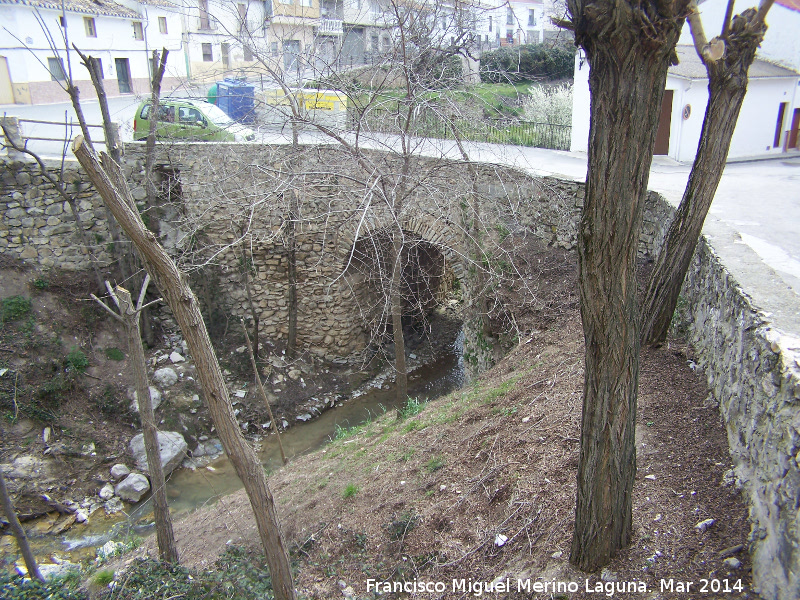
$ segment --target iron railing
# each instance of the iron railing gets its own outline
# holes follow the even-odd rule
[[[348,120],[349,128],[353,131],[358,125],[363,130],[376,133],[389,134],[397,134],[407,130],[410,135],[438,139],[456,139],[456,136],[465,140],[562,150],[570,150],[571,126],[546,123],[537,123],[514,119],[495,119],[473,120],[460,117],[450,118],[433,111],[422,111],[412,119],[411,123],[406,127],[405,118],[389,111],[372,111],[359,115],[351,113]]]

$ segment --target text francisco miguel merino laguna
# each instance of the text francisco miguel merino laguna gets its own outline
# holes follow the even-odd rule
[[[402,582],[366,579],[367,592],[384,593],[420,593],[441,594],[448,591],[470,594],[478,598],[484,594],[493,594],[515,592],[538,593],[575,593],[580,592],[601,594],[607,597],[613,597],[615,593],[638,594],[645,594],[650,591],[645,581],[599,581],[593,582],[586,578],[583,582],[570,581],[542,580],[498,578],[490,582],[462,578],[453,579],[449,582],[415,580]],[[690,592],[704,594],[710,592],[721,593],[741,592],[744,587],[741,580],[731,581],[724,579],[701,579],[696,582],[669,578],[659,580],[660,592]]]

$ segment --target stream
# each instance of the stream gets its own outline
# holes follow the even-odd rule
[[[149,497],[133,507],[130,513],[103,517],[99,513],[84,525],[76,525],[61,536],[39,535],[29,530],[30,541],[36,556],[48,558],[53,555],[75,562],[95,556],[96,549],[111,540],[118,540],[130,534],[148,535],[154,528],[151,502]],[[398,407],[393,384],[373,388],[367,384],[345,401],[306,423],[299,423],[281,433],[281,440],[288,459],[316,450],[333,438],[338,428],[354,427]],[[243,488],[228,458],[223,456],[206,467],[193,470],[184,468],[173,472],[167,483],[170,510],[174,519],[178,519],[197,508]],[[466,380],[462,355],[464,335],[461,331],[452,347],[433,362],[416,369],[409,374],[409,396],[423,400],[434,399],[462,386]],[[274,435],[268,435],[255,445],[263,464],[269,469],[278,470],[282,465],[277,441]]]

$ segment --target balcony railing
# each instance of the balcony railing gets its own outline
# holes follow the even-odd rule
[[[323,17],[320,19],[318,32],[321,34],[332,35],[339,35],[343,34],[343,20],[339,19],[332,19]]]
[[[209,15],[197,17],[193,19],[195,28],[195,30],[200,31],[216,31],[219,27],[219,23],[217,19],[212,16]]]

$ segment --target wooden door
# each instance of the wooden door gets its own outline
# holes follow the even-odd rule
[[[130,77],[129,60],[126,58],[115,58],[115,65],[117,73],[117,77],[119,92],[124,94],[132,92],[132,87]]]
[[[657,155],[669,155],[669,148],[673,94],[673,90],[665,90],[662,102],[661,111],[657,133],[654,154]]]
[[[798,149],[798,135],[800,131],[800,108],[793,110],[793,116],[791,128],[789,132],[789,136],[788,140],[787,149]]]

